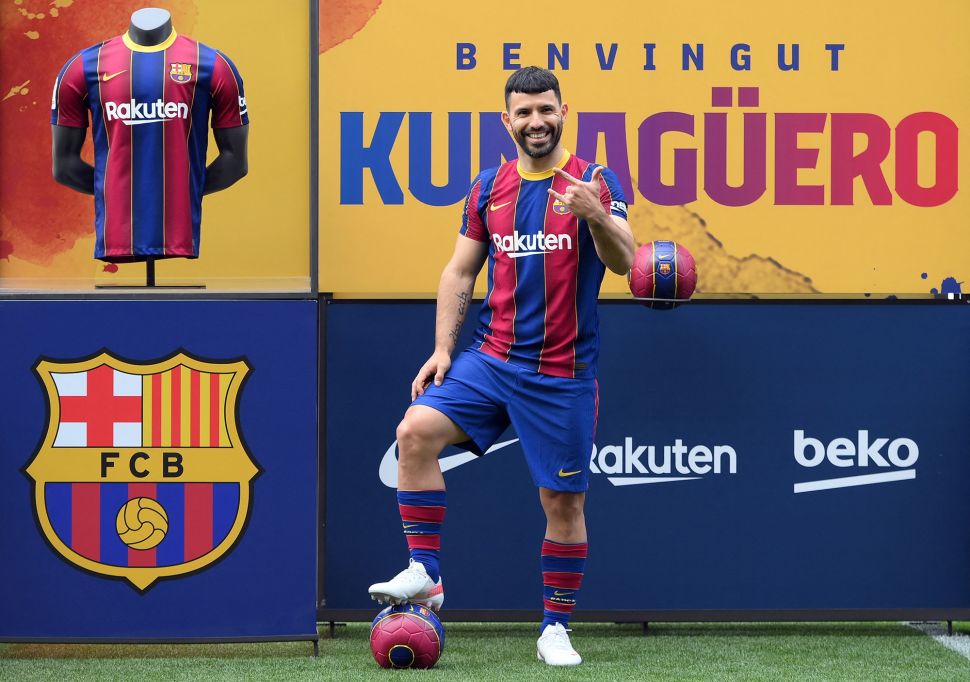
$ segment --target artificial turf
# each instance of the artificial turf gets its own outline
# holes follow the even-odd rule
[[[753,681],[804,680],[911,680],[915,681],[970,680],[970,661],[911,627],[896,623],[652,624],[645,638],[640,625],[577,624],[571,637],[586,661],[577,669],[553,669],[535,660],[535,625],[447,623],[446,649],[437,666],[431,671],[388,671],[377,668],[368,649],[368,624],[356,623],[337,628],[335,639],[321,638],[319,658],[313,658],[311,643],[160,645],[68,645],[0,644],[0,680],[188,680],[387,680],[396,678],[430,680],[737,680]]]

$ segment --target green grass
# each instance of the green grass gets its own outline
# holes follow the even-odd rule
[[[742,680],[746,681],[811,680],[912,680],[922,682],[937,680],[970,680],[970,662],[912,628],[893,623],[703,624],[651,624],[649,637],[643,637],[640,625],[577,624],[572,637],[586,662],[577,669],[551,669],[535,660],[536,626],[521,624],[447,624],[447,650],[432,671],[385,671],[378,668],[369,654],[366,623],[338,627],[335,639],[321,639],[319,658],[313,659],[311,643],[192,645],[0,645],[0,680],[158,680],[370,680],[581,680]]]

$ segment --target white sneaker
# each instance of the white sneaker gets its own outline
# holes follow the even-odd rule
[[[423,564],[412,559],[408,568],[402,571],[389,581],[374,584],[370,586],[369,591],[371,598],[379,602],[395,605],[408,602],[420,604],[435,611],[441,610],[444,599],[443,584],[440,576],[436,583],[431,580]]]
[[[567,629],[561,623],[555,623],[546,626],[537,642],[537,652],[538,660],[542,661],[551,666],[568,666],[579,665],[582,661],[581,657],[571,645]]]

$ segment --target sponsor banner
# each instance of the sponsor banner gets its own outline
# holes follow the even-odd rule
[[[178,302],[0,301],[0,316],[20,332],[0,342],[0,367],[6,382],[0,398],[0,458],[5,474],[0,477],[0,511],[7,524],[0,547],[10,560],[0,568],[0,602],[6,606],[0,637],[172,639],[198,637],[306,636],[315,634],[316,549],[312,513],[316,496],[316,355],[317,303],[308,301]]]
[[[970,606],[970,585],[966,573],[970,532],[970,429],[965,414],[970,401],[970,362],[964,349],[970,330],[970,308],[963,305],[695,305],[662,312],[620,302],[601,304],[602,347],[598,428],[589,461],[590,483],[586,513],[591,547],[578,608],[593,610],[695,610],[935,608]],[[408,406],[410,381],[431,350],[433,303],[359,304],[344,301],[328,307],[326,605],[330,608],[371,608],[366,586],[400,571],[408,558],[394,494],[397,481],[395,428]],[[514,427],[500,436],[483,459],[459,447],[446,449],[439,460],[447,483],[449,504],[442,534],[442,571],[447,583],[447,608],[538,610],[542,601],[538,556],[545,523]],[[387,353],[387,329],[394,329],[394,353]],[[459,346],[469,343],[471,329],[467,327]]]
[[[309,63],[309,3],[247,3],[243,10],[235,0],[168,0],[163,7],[171,13],[175,31],[223,52],[232,60],[244,82],[246,97],[239,100],[240,115],[249,114],[252,120],[248,145],[248,175],[231,188],[207,195],[203,201],[199,259],[171,258],[157,264],[158,284],[205,282],[209,289],[305,291],[309,289]],[[105,263],[93,260],[95,241],[95,204],[92,197],[57,184],[51,178],[51,125],[52,89],[61,67],[77,52],[127,31],[132,13],[146,5],[139,0],[107,0],[100,2],[21,0],[0,3],[0,51],[18,58],[0,60],[0,174],[18,180],[15,191],[9,184],[0,191],[0,289],[92,290],[94,285],[145,284],[145,264]],[[163,135],[163,128],[189,116],[187,104],[161,100],[143,100],[133,96],[130,101],[108,103],[104,115],[142,132]],[[202,74],[167,51],[157,74],[171,87],[191,87]],[[88,130],[82,157],[93,164],[92,129]],[[206,165],[216,158],[217,146],[211,133]],[[127,71],[102,73],[106,84]],[[153,180],[161,188],[165,179],[161,175]],[[249,112],[246,98],[255,105]]]
[[[502,120],[504,82],[515,69],[533,64],[554,70],[560,80],[565,112],[562,139],[578,157],[608,165],[619,177],[637,242],[671,239],[689,248],[699,264],[698,292],[813,294],[922,294],[955,292],[970,275],[970,235],[963,229],[970,205],[958,182],[970,170],[959,137],[970,125],[970,101],[958,85],[970,66],[970,48],[964,34],[970,19],[970,3],[939,0],[888,8],[879,0],[820,0],[811,6],[762,0],[746,3],[745,11],[727,12],[719,1],[619,0],[601,12],[578,0],[556,3],[553,21],[514,21],[507,10],[490,6],[474,13],[447,1],[364,0],[321,6],[321,205],[321,290],[365,294],[435,293],[440,268],[451,254],[465,194],[477,172],[517,156]],[[423,35],[430,24],[434,35],[404,50],[395,47],[401,34]],[[626,293],[624,278],[607,273],[605,293]],[[377,256],[383,277],[374,278],[368,266]]]

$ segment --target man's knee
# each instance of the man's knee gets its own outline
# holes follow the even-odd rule
[[[544,489],[542,495],[543,506],[548,516],[564,520],[570,520],[582,518],[585,499],[585,493],[574,493]]]
[[[397,427],[396,434],[399,454],[401,458],[428,456],[436,456],[445,444],[439,443],[440,437],[431,423],[420,415],[407,414]]]

